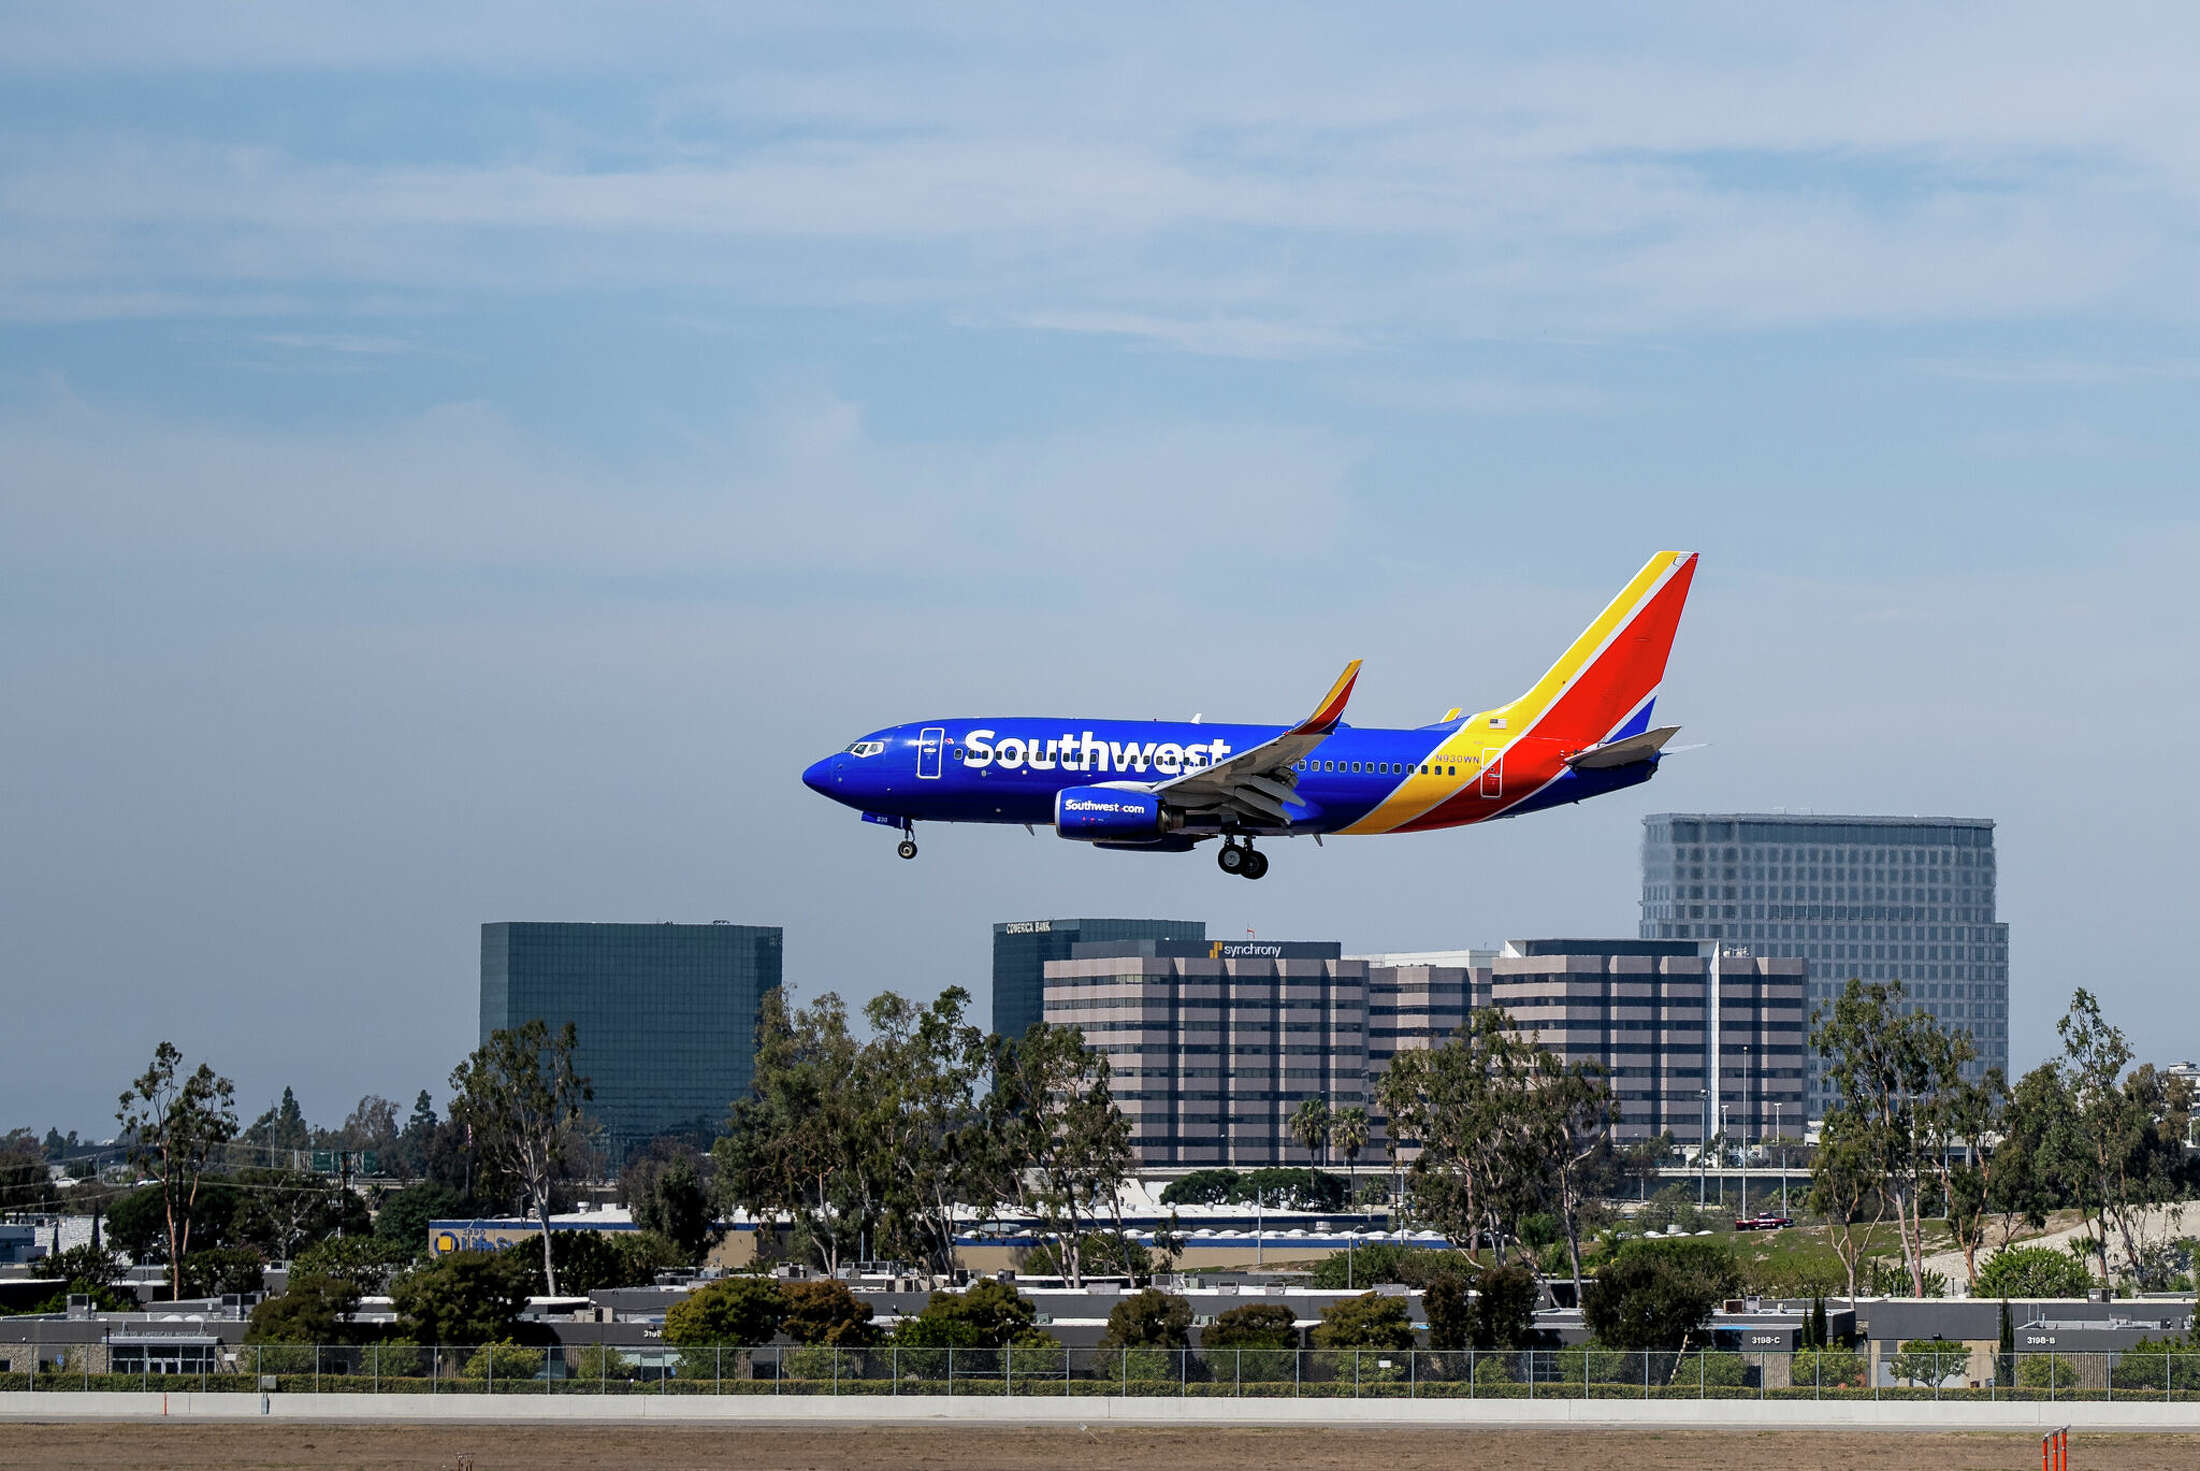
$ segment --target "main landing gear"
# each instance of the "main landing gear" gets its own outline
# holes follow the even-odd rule
[[[904,860],[913,860],[918,855],[918,846],[914,839],[913,823],[905,823],[903,830],[904,836],[897,846],[896,851],[899,857]]]
[[[1217,863],[1223,872],[1256,881],[1264,876],[1269,867],[1267,857],[1253,848],[1248,840],[1241,845],[1237,839],[1225,837],[1223,847],[1217,852]]]

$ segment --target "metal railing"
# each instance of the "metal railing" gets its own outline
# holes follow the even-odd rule
[[[1848,1350],[1627,1352],[1598,1349],[1522,1350],[1211,1348],[1070,1349],[1046,1344],[999,1348],[673,1346],[654,1341],[644,1344],[428,1347],[405,1344],[159,1348],[98,1344],[67,1347],[0,1345],[0,1391],[55,1393],[102,1391],[550,1395],[867,1395],[1437,1398],[1482,1399],[1858,1399],[1980,1401],[2200,1401],[2200,1352],[1957,1353]]]

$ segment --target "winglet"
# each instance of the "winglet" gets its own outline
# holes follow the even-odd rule
[[[1292,730],[1290,734],[1329,734],[1340,722],[1355,683],[1362,661],[1355,659],[1349,663],[1317,707],[1314,713]]]

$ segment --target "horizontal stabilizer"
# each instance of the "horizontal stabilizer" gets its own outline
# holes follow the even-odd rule
[[[1579,769],[1607,769],[1631,765],[1656,758],[1680,729],[1679,725],[1658,728],[1633,736],[1588,748],[1565,758],[1567,765]]]

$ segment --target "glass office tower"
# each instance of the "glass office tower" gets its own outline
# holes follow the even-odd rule
[[[1757,954],[1798,956],[1809,962],[1808,1001],[1813,1011],[1836,996],[1848,979],[1899,980],[1916,1004],[1972,1036],[1977,1056],[1965,1071],[1972,1079],[2008,1061],[2008,936],[1995,914],[1994,823],[1984,819],[1805,816],[1773,814],[1655,814],[1645,818],[1641,934],[1646,939],[1720,940],[1744,944]],[[1822,1117],[1827,1104],[1818,1057],[1812,1052],[1807,1065],[1805,1105],[1813,1118]]]
[[[664,1133],[695,1134],[706,1144],[720,1130],[735,1099],[746,1096],[753,1077],[759,1009],[764,994],[782,984],[782,930],[777,927],[713,924],[508,923],[482,925],[480,1037],[540,1018],[555,1030],[573,1022],[578,1042],[576,1068],[594,1087],[589,1112],[603,1127],[616,1157]]]
[[[1044,968],[1047,962],[1068,959],[1074,944],[1145,940],[1205,941],[1205,922],[1143,919],[1076,919],[1072,918],[996,923],[993,927],[993,968],[992,1031],[1006,1039],[1020,1038],[1043,1017]]]

